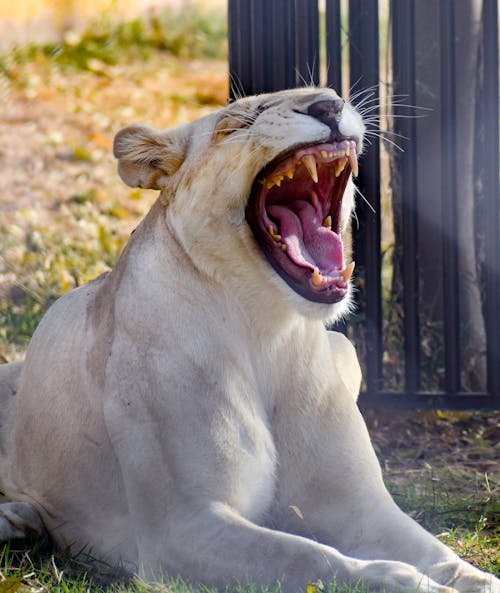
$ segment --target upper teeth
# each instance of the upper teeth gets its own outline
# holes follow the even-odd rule
[[[354,141],[346,140],[339,143],[322,145],[299,150],[291,157],[287,159],[275,170],[271,176],[263,178],[261,182],[268,190],[275,186],[279,187],[284,178],[293,179],[296,169],[302,164],[307,171],[314,182],[318,183],[317,163],[331,163],[336,177],[340,176],[349,161],[353,176],[358,176],[358,162],[357,158],[356,145]]]
[[[335,160],[333,163],[336,178],[337,176],[338,178],[343,171],[344,170],[347,163],[347,158],[343,157],[342,158]]]
[[[318,177],[316,164],[316,160],[312,154],[308,154],[302,158],[302,162],[305,167],[309,173],[314,182],[317,183],[318,181]]]

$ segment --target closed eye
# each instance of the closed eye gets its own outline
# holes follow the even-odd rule
[[[229,135],[242,130],[250,128],[258,115],[247,109],[243,109],[230,109],[224,112],[218,120],[214,129],[214,140],[219,141],[223,139]]]

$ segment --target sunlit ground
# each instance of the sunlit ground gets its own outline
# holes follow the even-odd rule
[[[62,64],[39,53],[20,58],[12,53],[3,58],[0,79],[0,144],[1,148],[0,245],[0,356],[9,360],[17,358],[22,352],[43,311],[60,294],[95,277],[113,265],[127,237],[155,199],[155,192],[129,189],[118,177],[112,151],[113,136],[124,125],[141,122],[162,129],[198,118],[225,104],[228,91],[227,63],[223,60],[199,59],[185,60],[166,52],[150,51],[146,59],[137,53],[116,49],[110,61],[108,53],[86,52],[84,47],[77,56],[83,55],[81,66]]]

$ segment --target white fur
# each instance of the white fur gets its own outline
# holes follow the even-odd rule
[[[332,90],[311,88],[245,99],[211,116],[164,134],[136,126],[120,132],[114,144],[122,177],[129,183],[162,189],[160,199],[134,234],[113,272],[61,298],[47,313],[32,340],[23,366],[0,368],[0,419],[0,489],[12,506],[26,503],[36,509],[54,540],[77,551],[87,545],[93,554],[112,561],[121,561],[152,579],[164,572],[222,587],[238,580],[267,585],[281,580],[284,591],[296,592],[312,581],[355,583],[360,579],[376,588],[428,591],[432,593],[500,591],[499,581],[465,563],[398,509],[383,486],[381,472],[356,402],[361,373],[353,347],[344,336],[326,331],[323,323],[342,314],[349,302],[328,306],[309,302],[293,292],[274,272],[259,251],[243,215],[254,177],[269,161],[292,146],[326,141],[330,128],[305,114],[313,102],[337,97]],[[24,506],[9,507],[0,517],[0,537],[12,534],[13,518],[36,530],[36,522]],[[347,105],[339,129],[362,142],[363,126],[356,112]],[[351,184],[343,208],[344,226],[353,207]]]

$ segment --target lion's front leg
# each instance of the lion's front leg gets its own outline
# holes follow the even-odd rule
[[[336,579],[339,584],[350,585],[362,581],[374,588],[395,592],[420,590],[427,593],[453,593],[426,577],[414,568],[397,562],[374,562],[351,558],[328,545],[263,524],[276,494],[276,453],[272,433],[265,416],[255,402],[252,386],[235,372],[215,383],[191,384],[192,393],[201,393],[200,397],[182,397],[171,379],[159,398],[147,390],[151,385],[127,383],[127,391],[121,389],[123,373],[113,373],[116,389],[109,393],[104,408],[106,425],[119,465],[139,567],[145,576],[153,579],[162,574],[180,575],[191,581],[200,581],[213,586],[226,587],[235,582],[250,582],[261,587],[272,586],[281,581],[283,592],[296,593],[318,579],[327,584]]]
[[[372,447],[367,430],[347,381],[342,381],[342,370],[337,368],[328,380],[317,368],[314,375],[307,376],[310,389],[316,388],[316,393],[311,395],[310,405],[301,404],[304,412],[292,420],[288,416],[289,408],[283,409],[277,418],[277,444],[280,461],[279,473],[280,495],[273,513],[274,524],[281,529],[302,535],[336,548],[348,556],[373,561],[396,561],[415,568],[441,584],[466,592],[500,592],[498,580],[468,564],[399,509],[385,488],[379,464]],[[342,340],[338,337],[336,346],[341,346]],[[344,350],[344,363],[348,357]]]
[[[462,592],[491,593],[500,593],[500,581],[493,576],[474,567],[457,556],[453,551],[424,529],[396,506],[392,499],[386,499],[369,506],[370,510],[359,517],[367,523],[364,539],[353,543],[349,553],[355,557],[371,559],[385,558],[399,560],[410,563],[437,582],[454,588]]]
[[[142,571],[146,578],[155,578],[158,574],[158,567],[165,569],[172,575],[178,574],[192,581],[199,581],[224,589],[236,583],[257,585],[261,588],[274,588],[278,582],[283,593],[297,593],[305,591],[307,584],[320,580],[328,586],[334,579],[339,587],[352,587],[361,582],[371,590],[389,593],[457,593],[454,589],[440,585],[408,564],[390,561],[364,561],[346,556],[329,546],[324,545],[307,538],[260,526],[244,518],[234,509],[220,502],[212,502],[200,509],[186,508],[181,520],[171,522],[160,539],[147,536],[139,548]]]

